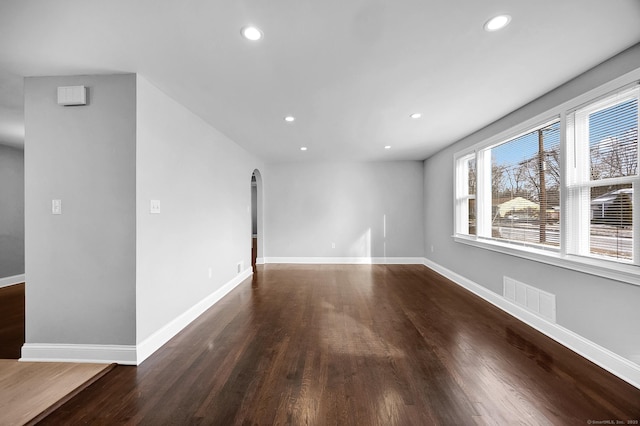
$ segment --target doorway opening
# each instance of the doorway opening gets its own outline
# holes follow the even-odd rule
[[[251,237],[251,264],[253,272],[256,273],[256,265],[263,264],[262,251],[262,178],[260,172],[256,169],[252,172],[251,181]]]

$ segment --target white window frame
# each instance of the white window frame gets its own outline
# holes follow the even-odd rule
[[[457,167],[461,158],[476,155],[477,184],[476,193],[476,236],[457,232],[462,229],[458,220],[457,191],[454,195],[454,211],[456,215],[453,238],[457,242],[560,267],[624,282],[640,286],[640,181],[637,176],[618,179],[625,183],[632,182],[634,189],[633,230],[633,262],[622,262],[610,259],[599,258],[588,253],[588,232],[577,233],[572,227],[572,222],[575,218],[575,202],[569,202],[569,191],[577,189],[573,173],[583,173],[583,170],[571,170],[579,154],[573,148],[575,142],[572,138],[575,124],[575,112],[590,105],[612,99],[610,94],[626,92],[633,86],[639,91],[640,68],[565,102],[514,127],[501,132],[454,155],[454,185],[458,184],[459,171]],[[491,160],[488,149],[514,138],[544,124],[559,119],[560,123],[561,222],[560,249],[556,251],[529,246],[519,246],[512,243],[491,239],[491,222],[486,220],[486,214],[491,215]],[[616,185],[616,178],[608,178],[606,184]],[[583,215],[589,215],[591,210],[582,208]],[[590,185],[597,186],[603,183],[599,181]],[[584,224],[585,219],[580,217],[579,221]],[[582,237],[576,242],[576,236]]]
[[[470,235],[468,231],[469,227],[469,199],[477,199],[476,194],[469,194],[469,183],[468,174],[469,172],[468,161],[475,158],[475,153],[467,153],[456,157],[454,167],[456,171],[455,186],[456,184],[456,193],[454,205],[455,217],[455,234]]]

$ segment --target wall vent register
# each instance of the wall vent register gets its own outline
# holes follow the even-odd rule
[[[503,294],[505,298],[513,302],[527,310],[553,323],[556,323],[556,299],[555,295],[539,289],[506,276],[503,276]]]

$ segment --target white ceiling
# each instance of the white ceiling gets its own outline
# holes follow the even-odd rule
[[[20,145],[24,138],[22,88],[23,76],[137,72],[246,149],[268,161],[424,159],[436,151],[486,125],[640,41],[640,0],[457,0],[77,0],[1,0],[0,9],[0,142]],[[499,13],[509,13],[513,18],[506,30],[490,33],[482,29],[486,20]],[[240,36],[240,28],[250,23],[259,26],[266,36],[259,42],[249,42]],[[413,111],[424,114],[418,121],[408,118]],[[295,123],[285,123],[284,115],[295,115]]]

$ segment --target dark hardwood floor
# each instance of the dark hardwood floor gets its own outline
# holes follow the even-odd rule
[[[383,265],[353,265],[345,266],[269,265],[259,266],[253,280],[247,280],[138,367],[119,366],[43,420],[41,424],[252,425],[418,425],[527,424],[586,425],[589,420],[640,420],[640,391],[603,370],[423,266]]]
[[[21,355],[21,348],[25,341],[25,283],[0,288],[0,359],[19,359]]]

